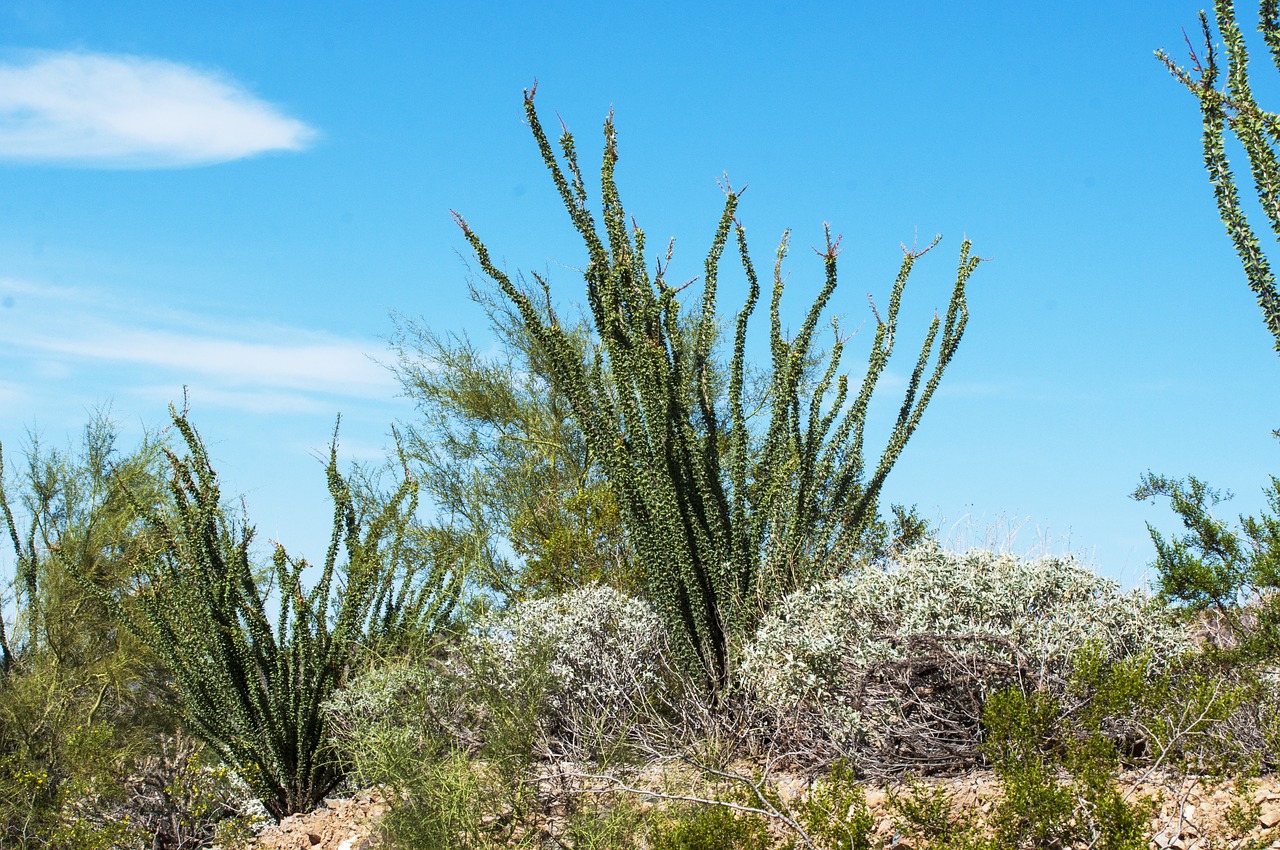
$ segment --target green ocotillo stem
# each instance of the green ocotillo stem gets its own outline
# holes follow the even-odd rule
[[[878,520],[877,499],[886,476],[914,431],[963,335],[967,319],[966,282],[978,263],[965,240],[944,323],[933,319],[885,447],[868,477],[862,449],[867,407],[892,352],[903,290],[915,261],[930,249],[906,251],[884,318],[878,321],[865,375],[851,404],[847,376],[839,371],[845,343],[839,336],[825,355],[813,350],[818,324],[836,289],[839,239],[826,230],[823,285],[794,336],[785,335],[780,314],[788,236],[784,235],[775,258],[769,334],[771,366],[759,396],[748,400],[746,356],[748,322],[760,298],[760,285],[737,213],[741,194],[725,186],[725,202],[704,263],[701,300],[688,314],[665,276],[672,250],[649,271],[644,232],[626,214],[616,180],[617,136],[612,114],[604,124],[599,221],[590,210],[574,137],[565,128],[556,151],[539,122],[532,89],[525,93],[526,118],[558,194],[588,254],[583,274],[595,338],[588,353],[523,289],[492,262],[487,246],[461,216],[454,214],[483,271],[515,305],[531,337],[545,353],[552,380],[566,400],[620,507],[622,520],[646,576],[647,589],[691,672],[715,694],[730,681],[733,640],[749,631],[773,600],[833,570],[830,555]],[[749,287],[733,325],[732,349],[726,365],[715,358],[722,325],[718,310],[720,264],[732,238]]]

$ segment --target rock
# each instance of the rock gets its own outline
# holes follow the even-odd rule
[[[386,810],[385,802],[376,794],[363,793],[353,798],[326,799],[313,813],[290,817],[264,831],[252,843],[253,850],[371,850],[378,845],[374,835],[377,820]]]

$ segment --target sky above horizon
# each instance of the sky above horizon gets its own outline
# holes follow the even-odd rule
[[[1198,476],[1237,495],[1224,513],[1257,512],[1267,475],[1279,469],[1280,363],[1219,220],[1203,169],[1197,104],[1152,57],[1158,47],[1185,58],[1182,30],[1197,31],[1195,4],[1132,3],[698,3],[660,14],[649,4],[315,4],[231,3],[201,6],[16,0],[0,8],[0,436],[11,467],[32,432],[52,446],[72,443],[93,411],[108,408],[129,441],[163,425],[184,391],[229,493],[243,493],[260,535],[318,559],[329,527],[322,461],[339,412],[343,458],[372,461],[387,451],[390,423],[415,415],[386,366],[393,312],[487,342],[484,314],[467,299],[470,250],[449,217],[456,208],[509,270],[548,272],[565,308],[579,301],[581,252],[523,121],[521,92],[536,79],[544,124],[567,123],[589,172],[597,167],[602,119],[615,110],[622,197],[655,246],[676,237],[675,279],[698,275],[724,199],[716,181],[749,186],[739,211],[759,267],[768,268],[781,233],[793,229],[786,306],[794,323],[818,290],[823,222],[843,236],[840,281],[831,311],[855,329],[846,364],[860,378],[872,321],[866,295],[885,302],[905,245],[943,239],[918,265],[906,292],[896,355],[873,416],[867,444],[876,452],[933,309],[945,309],[962,237],[986,259],[970,281],[970,322],[958,355],[886,486],[885,502],[913,503],[955,543],[1001,544],[1016,529],[1015,550],[1071,551],[1125,586],[1142,585],[1153,552],[1144,523],[1174,529],[1171,511],[1129,498],[1142,472]],[[1255,38],[1254,91],[1280,109],[1280,87]],[[727,273],[720,303],[733,310],[742,296]],[[755,352],[763,351],[764,321],[755,323]],[[1252,29],[1257,10],[1241,7],[1241,23]]]

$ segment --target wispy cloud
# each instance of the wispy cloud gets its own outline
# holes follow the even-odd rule
[[[9,361],[25,375],[45,374],[54,382],[77,381],[87,372],[113,371],[113,391],[146,398],[160,394],[171,400],[184,384],[199,388],[202,401],[255,413],[307,413],[334,409],[335,400],[389,401],[398,389],[393,375],[370,358],[387,356],[379,341],[351,339],[304,329],[249,322],[228,323],[168,308],[139,310],[136,306],[90,290],[43,288],[26,283],[0,280],[0,299],[10,306],[0,307],[0,361]]]
[[[225,389],[214,386],[201,386],[198,391],[197,403],[202,407],[209,406],[226,408],[254,414],[297,414],[334,416],[336,412],[332,404],[306,393],[267,389]],[[176,382],[134,387],[129,391],[130,396],[143,400],[163,411],[165,405],[171,403],[177,404],[181,402],[183,384]]]
[[[71,52],[39,52],[24,55],[25,61],[0,63],[0,155],[1,159],[123,168],[162,168],[201,165],[234,160],[269,151],[303,149],[316,131],[261,100],[224,75],[168,61],[134,56]]]
[[[376,394],[388,385],[387,372],[365,357],[365,347],[353,342],[294,331],[292,341],[249,341],[160,329],[137,328],[101,321],[80,325],[75,335],[20,339],[30,349],[88,359],[96,359],[158,367],[175,372],[213,377],[230,386],[267,386],[299,390],[322,390],[337,394],[363,396]]]
[[[27,394],[24,388],[19,384],[9,381],[0,381],[0,403],[7,405],[15,405],[25,400]]]

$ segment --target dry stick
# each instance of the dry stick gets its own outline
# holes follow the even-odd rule
[[[766,779],[759,783],[744,775],[720,770],[704,765],[686,756],[661,756],[654,761],[681,761],[697,769],[723,779],[747,785],[760,803],[760,807],[741,804],[689,794],[676,794],[635,787],[612,775],[576,772],[560,774],[565,778],[611,783],[609,788],[565,788],[566,793],[583,794],[601,794],[619,792],[629,793],[666,800],[718,806],[735,811],[764,816],[781,822],[798,835],[805,847],[816,847],[809,835],[795,819],[772,804],[761,788],[767,781],[768,766],[765,771]]]
[[[746,785],[760,805],[754,806],[712,799],[694,794],[674,794],[635,787],[615,775],[564,770],[564,764],[557,764],[555,778],[559,779],[563,792],[575,794],[600,794],[620,792],[651,796],[658,799],[720,806],[735,811],[760,815],[782,823],[799,837],[805,847],[815,847],[806,830],[791,816],[774,805],[764,791],[774,764],[779,759],[796,755],[790,752],[765,758],[762,780],[757,782],[750,777],[710,766],[684,753],[665,752],[653,741],[665,738],[664,732],[689,732],[691,728],[714,718],[707,705],[701,701],[690,703],[688,698],[698,692],[689,687],[691,683],[685,682],[683,688],[676,688],[685,698],[672,701],[663,700],[666,708],[676,710],[681,720],[673,725],[658,720],[658,726],[636,722],[642,718],[652,718],[653,703],[627,698],[623,699],[627,706],[619,707],[631,714],[630,732],[637,738],[635,744],[641,752],[649,756],[648,767],[673,762],[681,762],[705,774]],[[566,780],[609,783],[607,788],[568,787]],[[741,736],[751,734],[746,728],[738,728]],[[741,742],[740,736],[733,749],[737,749]],[[532,781],[539,782],[549,777],[544,776]],[[597,700],[597,708],[604,708]]]
[[[1150,767],[1142,774],[1138,778],[1131,789],[1123,795],[1122,800],[1127,801],[1136,790],[1139,784],[1144,781],[1158,769],[1174,745],[1200,723],[1205,718],[1217,697],[1221,685],[1221,681],[1215,681],[1212,697],[1200,715],[1189,725],[1185,723],[1190,706],[1183,704],[1182,713],[1174,735],[1163,746],[1160,753]],[[1150,729],[1142,724],[1143,731],[1149,735]]]

